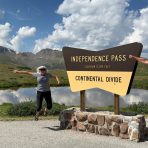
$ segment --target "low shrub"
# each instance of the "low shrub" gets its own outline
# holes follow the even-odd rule
[[[13,105],[12,107],[8,109],[8,115],[15,116],[28,116],[36,114],[35,113],[36,106],[35,102],[31,101],[25,101],[27,102],[22,102],[18,104]]]
[[[9,108],[7,112],[9,114],[7,115],[14,116],[30,116],[35,115],[36,109],[36,102],[30,101],[24,101],[26,102],[22,102],[18,104],[13,105]],[[52,109],[48,111],[48,115],[57,115],[63,110],[67,108],[65,105],[61,105],[57,103],[53,103],[53,105]],[[47,106],[45,105],[47,104],[43,103],[43,108]]]
[[[53,106],[51,110],[49,110],[48,114],[51,115],[56,115],[60,114],[61,111],[67,108],[65,105],[61,105],[57,103],[53,103]]]
[[[36,109],[36,102],[30,101],[24,101],[26,102],[22,102],[18,104],[12,105],[7,104],[9,105],[9,106],[7,110],[7,114],[11,116],[31,116],[35,115]],[[121,112],[130,112],[137,113],[148,114],[148,103],[141,102],[137,104],[128,105],[130,106],[124,108],[120,108]],[[60,112],[65,109],[68,108],[67,106],[58,104],[59,103],[53,103],[53,105],[52,109],[48,111],[48,115],[59,115]],[[101,107],[95,108],[98,110],[104,110],[113,111],[113,106],[108,106],[110,107]],[[47,107],[46,106],[45,100],[43,103],[43,108]],[[3,104],[4,108],[6,105],[4,106]]]
[[[148,112],[148,103],[140,102],[137,104],[133,104],[128,106],[127,108],[131,111],[139,113],[143,113],[147,114]]]

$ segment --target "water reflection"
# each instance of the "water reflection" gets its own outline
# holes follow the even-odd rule
[[[31,100],[35,100],[36,98],[36,89],[34,88],[21,88],[16,91],[14,90],[0,90],[0,104],[5,103],[3,102],[18,103],[24,101]],[[53,101],[58,103],[68,105],[66,106],[79,105],[79,92],[71,92],[70,88],[68,87],[52,87],[51,89]],[[106,106],[113,105],[114,101],[113,96],[114,95],[110,93],[99,89],[92,89],[86,91],[86,106]],[[132,89],[129,95],[122,97],[120,97],[120,105],[122,106],[126,106],[133,103],[144,102],[148,102],[148,90],[136,89]]]

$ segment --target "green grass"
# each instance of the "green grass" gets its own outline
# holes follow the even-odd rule
[[[0,121],[15,121],[19,120],[17,121],[29,120],[33,120],[34,118],[36,107],[36,103],[31,101],[27,101],[29,102],[24,102],[17,104],[14,105],[10,103],[4,103],[1,105],[0,106]],[[49,111],[47,116],[46,117],[41,115],[39,119],[42,120],[58,119],[58,116],[61,111],[67,108],[66,106],[55,103],[53,103],[53,108]],[[45,107],[44,104],[43,107]]]
[[[146,117],[144,118],[148,118],[148,112],[147,111],[145,112],[140,112],[136,110],[136,111],[131,110],[129,107],[120,107],[119,111],[121,115],[130,116],[140,115],[138,114],[143,115]],[[100,111],[109,111],[114,113],[114,106],[110,106],[108,107],[103,107],[89,108],[86,110],[91,111],[95,111],[93,112]],[[146,107],[145,110],[147,110]]]
[[[32,102],[30,101],[28,102],[24,102],[14,105],[13,105],[10,103],[5,103],[1,105],[0,106],[0,121],[18,121],[29,120],[33,120],[34,118],[34,113],[30,112],[28,108],[28,107],[31,108],[33,107],[35,111],[34,104],[36,102]],[[141,114],[145,115],[146,119],[148,116],[148,103],[147,103],[139,102],[141,103],[129,105],[128,107],[122,107],[120,108],[120,112],[124,114],[129,113],[137,114]],[[48,120],[52,119],[58,120],[59,113],[63,110],[69,107],[55,103],[53,105],[52,111],[51,109],[46,117],[42,116],[40,116],[40,120]],[[112,106],[108,106],[106,107],[100,107],[92,108],[88,108],[89,111],[109,111],[114,112],[114,107]],[[13,110],[13,115],[10,115],[9,112],[12,108]],[[19,113],[22,112],[27,113],[23,115],[23,116]],[[31,113],[29,116],[27,112],[29,112]],[[19,111],[19,112],[17,111],[18,109]],[[27,104],[27,109],[26,107]],[[28,105],[29,104],[31,105]]]
[[[121,107],[120,110],[121,113],[131,113],[138,114],[142,114],[146,116],[148,116],[148,103],[140,102],[137,104],[133,104],[126,107]],[[102,107],[93,108],[91,109],[90,107],[90,110],[103,111],[109,111],[114,112],[114,106],[108,106],[106,107]]]
[[[135,88],[144,89],[148,90],[148,65],[143,64],[139,63],[138,66],[134,79],[132,86],[132,88]]]
[[[8,113],[7,113],[9,109],[13,106],[11,103],[2,103],[4,104],[0,105],[0,118],[7,116],[8,116]]]
[[[37,85],[36,78],[35,78],[32,76],[21,74],[17,74],[13,73],[13,70],[17,69],[18,70],[26,70],[35,72],[37,70],[33,69],[29,68],[30,67],[25,67],[17,65],[12,64],[10,65],[4,64],[0,64],[0,89],[14,88],[25,87],[33,87]],[[58,70],[49,70],[49,73],[54,74],[56,74],[59,78],[61,82],[61,86],[65,86],[69,85],[68,79],[67,78],[67,74],[65,70],[60,70],[56,69]],[[57,86],[57,82],[53,79],[52,78],[50,82],[51,86]]]
[[[36,106],[36,102],[32,101],[26,101],[16,104],[10,106],[10,108],[7,108],[6,114],[10,116],[20,116],[18,117],[25,116],[30,116],[35,115]],[[53,105],[52,110],[51,108],[48,112],[48,115],[57,115],[63,110],[67,108],[65,105],[61,105],[57,103],[53,103]],[[46,106],[46,104],[44,100],[43,102],[43,108],[47,107]]]
[[[21,66],[22,65],[8,64],[0,64],[0,89],[14,88],[25,87],[33,87],[37,85],[36,78],[35,78],[31,76],[19,74],[15,74],[14,75],[13,70],[17,69],[20,70],[26,70],[33,71],[35,72],[36,70],[29,67]],[[147,89],[148,89],[148,66],[140,63],[139,62],[135,77],[134,78],[133,85],[132,83],[132,88]],[[53,70],[49,70],[49,73],[54,74],[58,76],[61,82],[61,86],[69,86],[69,82],[68,80],[67,73],[65,70],[55,69]],[[53,79],[52,78],[50,82],[51,86],[57,86],[56,81]]]

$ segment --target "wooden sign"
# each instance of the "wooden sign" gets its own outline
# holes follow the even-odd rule
[[[129,58],[129,55],[140,56],[143,47],[141,43],[133,43],[125,45],[124,45],[99,51],[91,51],[89,48],[88,50],[69,47],[64,47],[63,50],[63,54],[69,81],[71,89],[73,92],[78,91],[85,90],[93,88],[99,88],[115,94],[122,95],[122,96],[127,94],[131,91],[130,90],[135,73],[136,72],[137,64],[136,60],[132,59]]]

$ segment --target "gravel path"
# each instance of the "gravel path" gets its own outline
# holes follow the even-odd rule
[[[4,122],[0,122],[0,148],[148,148],[148,140],[143,142],[138,143],[127,140],[123,140],[117,137],[106,136],[102,136],[93,134],[86,133],[73,131],[71,130],[60,130],[58,129],[59,125],[59,122],[55,120],[49,120],[47,121],[20,121]]]

